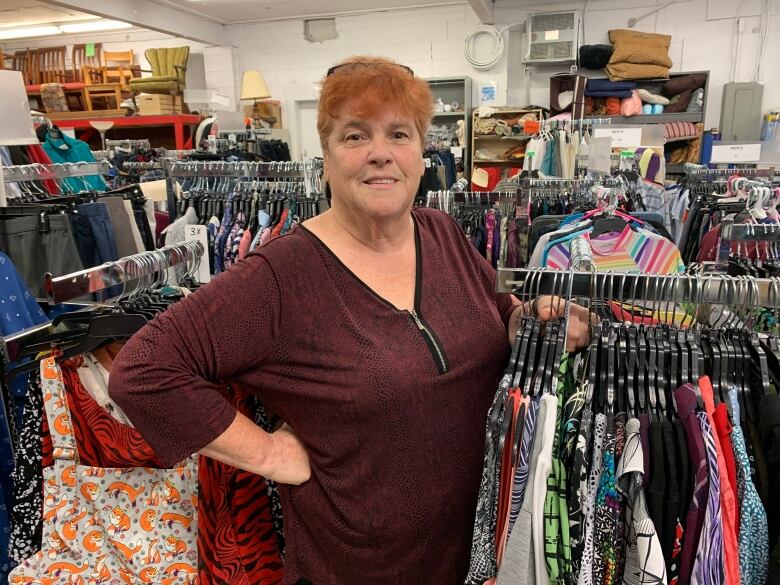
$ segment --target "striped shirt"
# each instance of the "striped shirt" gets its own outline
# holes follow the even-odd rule
[[[696,414],[702,431],[707,457],[709,476],[709,492],[704,522],[691,578],[692,585],[721,585],[726,583],[726,578],[724,562],[724,554],[723,531],[720,500],[720,476],[717,453],[713,429],[705,412],[699,410]]]
[[[677,247],[667,239],[642,230],[634,231],[629,225],[623,231],[594,238],[588,232],[582,235],[589,243],[592,251],[593,263],[597,271],[635,272],[649,274],[671,274],[683,272],[685,267]],[[559,270],[568,269],[570,265],[570,242],[561,242],[552,246],[547,256],[546,267]]]

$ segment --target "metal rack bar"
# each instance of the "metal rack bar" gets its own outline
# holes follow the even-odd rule
[[[61,276],[56,276],[46,272],[44,279],[44,288],[49,304],[60,303],[75,299],[150,275],[202,256],[205,250],[201,243],[192,241],[180,243],[164,247],[157,250],[145,252],[130,256],[92,268]]]
[[[762,168],[746,167],[724,168],[710,168],[698,166],[690,166],[686,165],[685,172],[687,176],[694,177],[723,176],[739,175],[740,176],[756,176],[771,177],[775,176],[775,167]]]
[[[105,174],[109,171],[110,165],[106,160],[92,163],[83,162],[75,163],[63,163],[18,165],[3,167],[3,182],[23,182],[28,181],[56,179]]]
[[[235,177],[258,178],[288,178],[303,177],[321,169],[321,163],[316,161],[253,162],[249,161],[232,162],[220,161],[172,161],[166,160],[164,164],[167,175],[173,178],[200,177]]]
[[[105,141],[105,145],[109,150],[116,147],[143,148],[150,149],[151,147],[149,139],[126,139],[112,140],[108,139]]]
[[[542,269],[526,269],[498,268],[496,292],[516,294],[525,300],[543,294],[565,295],[571,285],[571,297],[607,300],[640,301],[662,303],[681,303],[744,304],[753,306],[780,307],[780,280],[774,279],[741,277],[742,280],[724,275],[656,275],[602,272],[559,271]]]

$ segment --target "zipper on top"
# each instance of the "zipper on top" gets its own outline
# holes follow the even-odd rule
[[[421,333],[436,363],[439,374],[446,373],[449,369],[449,365],[443,349],[440,343],[433,332],[423,320],[416,310],[409,311],[410,316]]]
[[[420,332],[435,362],[439,374],[443,374],[449,371],[449,364],[442,345],[431,328],[423,318],[420,313],[422,278],[422,269],[421,246],[418,227],[415,220],[414,227],[416,264],[415,273],[414,309],[409,311],[410,317]]]

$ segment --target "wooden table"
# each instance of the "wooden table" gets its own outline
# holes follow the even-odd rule
[[[56,115],[50,118],[61,128],[73,128],[77,130],[77,138],[89,142],[90,138],[97,137],[97,132],[90,124],[90,120],[110,121],[115,124],[108,132],[108,137],[113,139],[130,138],[129,133],[117,133],[118,129],[135,130],[133,138],[150,138],[150,129],[164,130],[167,126],[173,130],[174,148],[178,150],[191,149],[196,126],[202,120],[202,116],[187,114],[179,114],[144,116],[130,116],[112,117],[98,116],[90,117],[91,112],[83,112],[83,117],[76,119],[56,119]],[[152,140],[152,146],[168,146],[165,144],[156,144]],[[170,134],[165,141],[170,143]]]

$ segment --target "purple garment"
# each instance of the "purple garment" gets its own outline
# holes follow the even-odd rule
[[[516,221],[514,218],[510,218],[508,222],[507,235],[507,242],[506,267],[509,268],[513,268],[517,267],[517,252],[516,229]]]
[[[646,485],[649,483],[651,475],[650,454],[650,418],[649,414],[640,414],[638,418],[640,422],[640,436],[643,452],[644,479]]]
[[[709,491],[709,474],[707,462],[707,454],[701,427],[696,415],[697,407],[697,399],[696,390],[692,384],[686,384],[674,391],[676,410],[685,430],[686,440],[692,472],[691,479],[693,495],[686,519],[685,530],[678,585],[689,585],[697,552],[705,517]]]
[[[493,231],[492,261],[493,268],[497,267],[501,248],[500,225],[501,219],[497,218],[495,227]]]

